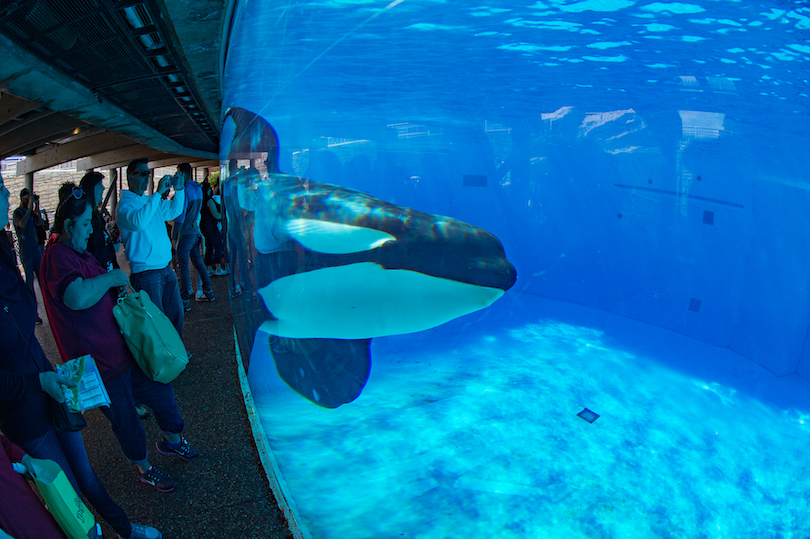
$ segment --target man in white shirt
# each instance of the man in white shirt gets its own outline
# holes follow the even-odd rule
[[[131,270],[130,283],[136,291],[145,290],[153,301],[166,315],[182,336],[183,312],[177,277],[170,264],[172,257],[172,248],[165,222],[175,219],[183,211],[184,201],[183,181],[178,182],[171,176],[164,176],[160,181],[156,192],[150,196],[144,194],[151,179],[151,173],[146,159],[138,159],[130,163],[127,168],[128,191],[122,192],[117,212],[117,223],[121,232],[126,254]],[[163,195],[172,187],[176,188],[173,200],[163,199]]]

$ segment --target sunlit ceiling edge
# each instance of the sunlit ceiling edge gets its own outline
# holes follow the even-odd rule
[[[177,153],[194,157],[216,159],[218,154],[183,146],[112,104],[98,100],[90,89],[78,83],[19,47],[4,35],[0,34],[0,49],[6,52],[5,62],[0,62],[0,88],[16,96],[41,103],[52,110],[59,112],[128,137],[149,147],[167,153]]]

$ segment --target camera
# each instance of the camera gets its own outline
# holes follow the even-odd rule
[[[37,202],[39,201],[40,197],[38,194],[34,193],[32,196],[34,201]]]

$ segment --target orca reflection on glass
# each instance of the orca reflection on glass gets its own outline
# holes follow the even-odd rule
[[[261,117],[237,106],[227,109],[224,122],[233,122],[233,136],[228,147],[227,159],[266,159],[267,175],[264,179],[254,167],[230,173],[239,206],[254,216],[253,246],[256,251],[255,282],[263,305],[264,319],[257,328],[270,335],[269,344],[279,376],[296,392],[322,407],[333,408],[354,400],[361,393],[370,372],[370,338],[423,331],[489,306],[516,282],[516,271],[505,255],[501,241],[485,230],[452,218],[424,213],[389,203],[362,192],[282,173],[278,169],[279,142],[273,127]]]

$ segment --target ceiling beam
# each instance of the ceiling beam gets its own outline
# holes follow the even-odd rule
[[[198,161],[190,162],[190,166],[193,168],[214,168],[218,170],[219,166],[219,160],[205,160],[203,161]]]
[[[141,158],[162,158],[163,156],[170,155],[143,145],[137,144],[135,145],[116,149],[88,156],[78,160],[77,165],[77,170],[87,170],[99,168],[107,169],[116,168],[127,165],[133,160]]]
[[[139,155],[138,158],[146,158],[148,161],[149,170],[162,167],[170,166],[187,161],[189,158],[186,156],[166,154],[167,153],[154,153],[149,155],[145,154]],[[103,167],[104,169],[120,168],[126,167],[132,159],[111,164]],[[167,162],[170,164],[165,164]]]
[[[55,112],[46,109],[32,111],[30,114],[26,114],[21,117],[18,117],[13,120],[0,125],[0,137],[4,137],[6,135],[31,123],[40,121],[52,116],[55,118]]]
[[[162,167],[168,167],[178,165],[182,163],[190,162],[194,158],[192,157],[177,155],[178,156],[168,157],[165,159],[153,161],[150,161],[149,166],[150,169]]]
[[[104,132],[95,135],[89,136],[57,146],[28,157],[17,164],[16,175],[21,175],[41,170],[76,159],[134,146],[143,147],[127,137],[110,132]],[[80,168],[77,170],[86,170],[86,168]]]
[[[86,125],[83,121],[61,114],[56,113],[48,115],[26,124],[4,135],[0,141],[0,159],[19,154],[32,150],[63,135],[67,134],[75,128]]]
[[[40,103],[20,98],[4,92],[0,94],[0,125],[1,125],[41,106]]]

